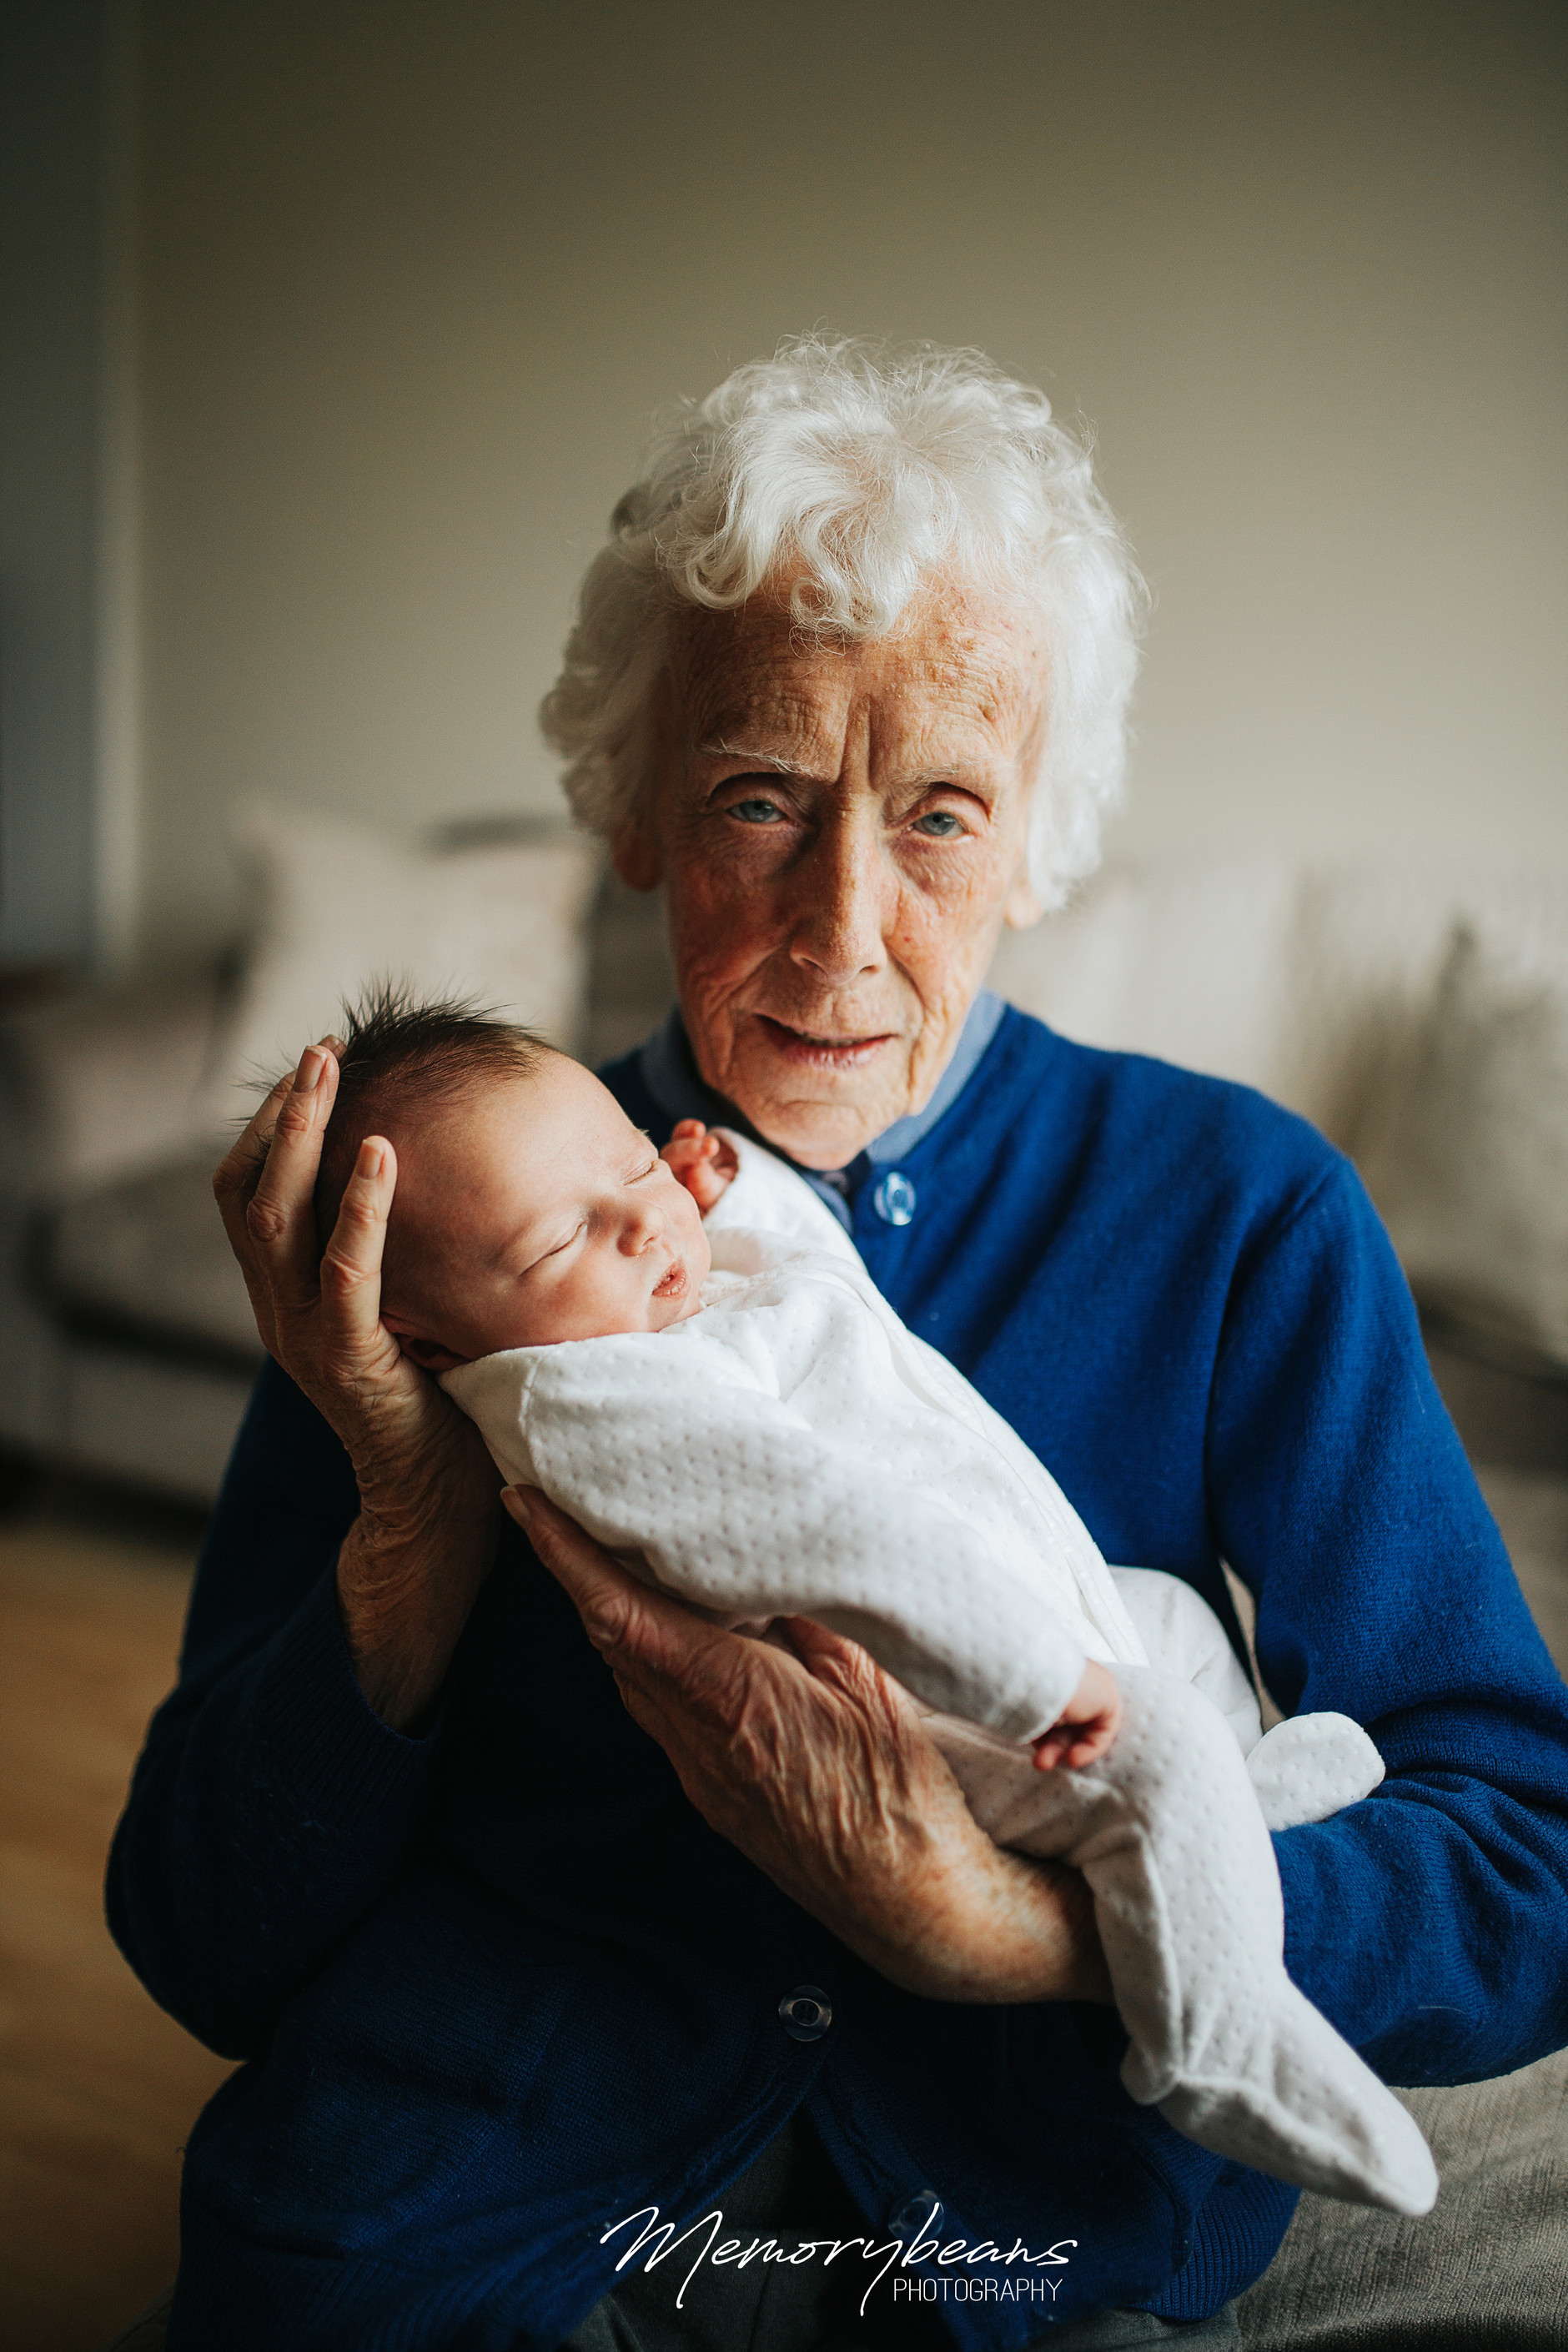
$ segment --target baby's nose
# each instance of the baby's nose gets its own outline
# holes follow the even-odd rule
[[[639,1255],[657,1241],[662,1233],[664,1221],[661,1213],[650,1204],[637,1204],[628,1214],[622,1234],[622,1247],[628,1255]]]

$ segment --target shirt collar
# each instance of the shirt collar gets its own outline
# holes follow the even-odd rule
[[[897,1121],[872,1140],[847,1169],[830,1171],[798,1170],[847,1225],[851,1222],[847,1199],[865,1163],[875,1166],[894,1164],[924,1139],[956,1101],[989,1045],[1006,1008],[1003,998],[984,988],[975,998],[944,1072],[925,1108]],[[678,1005],[640,1050],[638,1071],[649,1094],[672,1122],[687,1118],[731,1127],[757,1142],[764,1141],[733,1107],[706,1086],[697,1067]]]

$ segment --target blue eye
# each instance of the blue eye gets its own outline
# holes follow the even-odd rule
[[[751,798],[732,805],[729,814],[750,824],[769,824],[779,817],[781,814],[775,803],[761,798]]]
[[[924,832],[929,838],[951,838],[965,830],[960,819],[951,812],[939,810],[931,812],[917,821],[914,830]]]

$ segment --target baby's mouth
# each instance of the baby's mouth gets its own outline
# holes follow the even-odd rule
[[[664,1300],[679,1300],[686,1296],[689,1286],[689,1278],[683,1261],[678,1258],[670,1265],[650,1294],[653,1298]]]

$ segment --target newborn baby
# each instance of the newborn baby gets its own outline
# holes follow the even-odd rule
[[[1107,1566],[1065,1496],[1005,1422],[886,1305],[831,1211],[796,1174],[759,1147],[687,1125],[660,1156],[585,1069],[518,1032],[457,1013],[382,1010],[352,1025],[322,1163],[318,1221],[330,1227],[359,1139],[375,1131],[399,1153],[384,1274],[383,1320],[474,1420],[509,1481],[536,1486],[640,1574],[724,1624],[761,1633],[775,1615],[806,1614],[858,1641],[911,1692],[980,1824],[1002,1844],[1079,1866],[1090,1886],[1114,1994],[1131,2041],[1121,2076],[1131,2094],[1209,2148],[1325,2193],[1420,2213],[1434,2201],[1436,2177],[1415,2124],[1286,1976],[1280,1890],[1268,1829],[1323,1817],[1375,1786],[1383,1767],[1364,1732],[1340,1716],[1300,1717],[1263,1738],[1254,1696],[1212,1611],[1179,1579]]]

